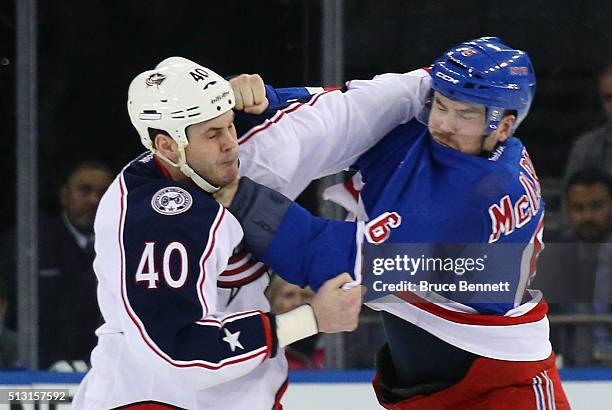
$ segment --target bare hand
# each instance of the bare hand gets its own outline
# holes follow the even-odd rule
[[[233,89],[236,100],[235,108],[238,110],[243,110],[247,113],[252,114],[260,114],[265,111],[269,104],[266,94],[264,83],[261,77],[257,74],[250,75],[248,74],[243,74],[231,79],[229,82]]]
[[[357,286],[347,290],[341,290],[344,284],[352,281],[351,277],[348,273],[344,273],[325,282],[313,298],[311,305],[315,314],[320,332],[331,333],[346,331],[352,331],[356,329],[358,324],[358,320],[362,302],[362,293],[361,288]]]
[[[213,197],[226,208],[229,208],[237,191],[240,180],[239,176],[230,183],[222,187],[217,191],[213,193]]]

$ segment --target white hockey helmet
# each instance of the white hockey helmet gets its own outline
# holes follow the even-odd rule
[[[171,165],[178,168],[198,185],[210,193],[218,189],[199,176],[186,162],[184,149],[188,144],[186,128],[191,125],[212,119],[232,109],[236,103],[230,83],[211,70],[185,58],[179,57],[170,57],[159,63],[154,70],[145,71],[134,78],[129,87],[127,107],[131,121],[138,132],[142,143],[145,147]],[[177,142],[179,149],[179,163],[173,162],[158,153],[149,135],[149,128],[164,130]]]

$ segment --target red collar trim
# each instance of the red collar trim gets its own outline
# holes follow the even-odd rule
[[[153,157],[154,161],[158,167],[159,167],[163,174],[165,178],[169,179],[173,179],[172,178],[167,168],[166,167],[158,157],[154,155]]]

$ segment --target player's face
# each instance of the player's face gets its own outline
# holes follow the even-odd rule
[[[483,151],[492,151],[498,142],[503,140],[498,131],[487,135],[485,121],[486,111],[483,105],[464,102],[451,99],[435,91],[428,123],[429,131],[435,141],[440,144],[467,154],[478,155]]]
[[[601,183],[597,183],[591,185],[577,184],[571,187],[568,191],[566,201],[567,201],[568,217],[570,223],[573,228],[576,235],[586,241],[592,242],[603,241],[608,234],[612,217],[612,199],[605,185]]]
[[[189,143],[185,149],[187,163],[202,177],[212,184],[218,186],[225,186],[238,176],[238,146],[236,132],[234,125],[234,114],[231,110],[215,118],[189,126],[186,131]]]
[[[485,107],[482,105],[466,103],[451,99],[435,91],[428,125],[430,133],[436,142],[462,152],[469,154],[480,154],[483,148],[483,137],[485,134]]]
[[[93,232],[93,225],[96,211],[102,196],[112,181],[112,175],[100,169],[90,168],[85,167],[77,170],[71,175],[66,183],[61,189],[60,196],[62,207],[68,219],[76,228],[85,233],[89,233]]]

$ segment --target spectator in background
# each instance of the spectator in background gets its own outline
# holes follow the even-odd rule
[[[101,317],[97,304],[96,291],[97,284],[92,266],[95,254],[93,247],[93,224],[97,208],[101,197],[113,179],[113,172],[106,164],[95,161],[83,161],[74,166],[67,173],[59,193],[62,214],[41,220],[39,228],[39,368],[48,369],[58,362],[67,361],[89,361],[89,355],[96,343],[95,329],[100,325]],[[2,251],[4,256],[0,263],[3,272],[11,273],[9,290],[15,294],[16,272],[14,243],[12,234],[3,242]],[[11,314],[14,320],[15,313],[13,307]]]
[[[0,277],[0,368],[12,368],[16,366],[18,356],[17,347],[17,335],[15,331],[6,327],[6,321],[5,321],[9,303],[8,298],[7,286],[4,280]]]
[[[536,280],[535,287],[543,290],[545,296],[550,303],[551,313],[564,314],[611,314],[610,303],[612,299],[612,182],[604,171],[596,168],[578,170],[569,177],[564,192],[564,202],[567,218],[567,230],[558,236],[549,238],[547,248],[543,253]],[[608,326],[600,325],[571,325],[566,332],[567,339],[563,341],[560,334],[553,334],[553,345],[563,357],[565,365],[574,366],[589,366],[605,364],[612,364],[612,333]]]
[[[564,194],[570,231],[566,241],[574,241],[591,243],[604,242],[609,242],[612,216],[612,183],[609,176],[601,170],[596,168],[582,169],[569,177]]]
[[[81,360],[88,362],[90,353],[96,342],[94,331],[101,323],[101,316],[97,305],[96,290],[97,284],[92,265],[95,254],[93,246],[94,240],[93,225],[96,211],[101,198],[112,181],[114,173],[103,162],[85,161],[76,165],[68,175],[60,191],[62,215],[43,221],[40,230],[39,324],[39,363],[41,368],[47,368],[58,361],[67,360]]]
[[[599,93],[605,118],[604,124],[580,136],[575,142],[570,152],[566,172],[566,179],[577,171],[589,167],[599,167],[612,176],[612,59],[600,73],[598,81]]]
[[[310,302],[315,293],[307,287],[303,289],[295,285],[288,283],[278,276],[274,276],[266,292],[266,296],[270,302],[272,313],[279,314],[287,312]],[[288,363],[289,370],[308,370],[321,369],[323,366],[324,354],[324,350],[320,342],[319,333],[293,343],[285,347],[285,352]]]

